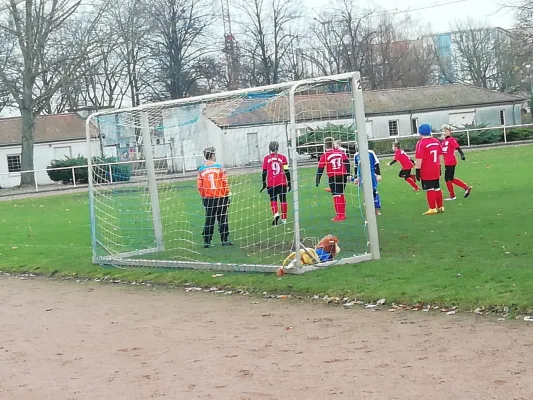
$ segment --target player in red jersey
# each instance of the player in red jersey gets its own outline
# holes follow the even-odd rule
[[[457,164],[457,160],[455,154],[456,149],[459,154],[460,154],[461,160],[465,161],[465,156],[456,139],[452,135],[452,128],[448,125],[443,125],[444,137],[441,143],[444,158],[445,172],[445,182],[450,196],[444,200],[455,200],[456,198],[454,190],[454,184],[465,190],[464,196],[465,198],[469,197],[472,187],[467,185],[461,180],[455,178],[455,169]]]
[[[321,178],[325,168],[328,176],[329,184],[333,197],[334,207],[336,215],[331,221],[342,221],[346,219],[346,201],[344,193],[345,188],[350,172],[350,162],[345,152],[339,149],[334,148],[334,140],[331,136],[324,139],[325,143],[325,153],[320,157],[316,177],[316,186],[319,187]]]
[[[398,176],[406,181],[415,191],[419,191],[419,187],[415,181],[415,175],[410,174],[414,165],[414,161],[402,150],[399,142],[393,143],[394,159],[388,165],[393,165],[394,163],[399,162],[402,168]]]
[[[276,140],[269,143],[269,154],[264,157],[262,169],[262,181],[263,185],[260,192],[266,189],[269,195],[271,208],[274,219],[271,225],[277,225],[280,220],[280,215],[278,211],[278,197],[281,205],[281,220],[282,224],[286,224],[288,208],[286,196],[287,192],[291,190],[291,178],[287,158],[282,154],[278,153],[279,149],[279,144]]]
[[[421,124],[418,131],[421,137],[416,146],[415,162],[416,172],[416,178],[421,181],[423,190],[425,189],[429,208],[423,215],[428,215],[435,214],[439,212],[444,212],[442,192],[440,188],[440,182],[441,168],[440,159],[442,155],[442,151],[440,143],[438,139],[431,136],[431,127],[427,124]]]

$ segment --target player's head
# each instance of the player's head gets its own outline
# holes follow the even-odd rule
[[[334,143],[334,147],[335,149],[339,149],[341,146],[341,140],[335,140]]]
[[[423,124],[419,126],[418,131],[419,135],[423,137],[427,137],[431,136],[431,126],[428,124]]]
[[[271,141],[269,144],[269,152],[273,153],[277,153],[279,150],[279,143],[276,141]]]
[[[393,151],[397,149],[401,149],[401,145],[400,142],[394,142],[392,147]]]
[[[213,147],[209,147],[205,148],[203,153],[206,160],[215,161],[216,159],[216,149]]]
[[[335,142],[334,138],[330,137],[326,137],[324,140],[325,148],[326,150],[330,150],[334,148],[334,144]]]
[[[450,137],[452,134],[452,127],[449,125],[443,125],[442,130],[443,128],[443,136],[446,137]]]

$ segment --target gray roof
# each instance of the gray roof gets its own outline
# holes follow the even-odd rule
[[[492,91],[469,85],[460,84],[444,85],[369,91],[363,92],[365,111],[366,116],[401,114],[446,109],[462,108],[519,103],[525,101],[523,97]],[[227,101],[218,101],[206,105],[206,115],[219,126],[228,127],[273,123],[283,123],[288,122],[288,95],[281,96],[235,99]],[[341,93],[297,94],[295,100],[297,122],[316,120],[328,120],[348,118],[352,117],[351,94],[346,92]]]

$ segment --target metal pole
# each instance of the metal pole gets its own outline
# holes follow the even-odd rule
[[[75,167],[72,167],[72,172],[73,186],[75,187],[77,186],[76,181],[75,171]]]
[[[147,173],[153,223],[156,242],[158,251],[165,251],[164,243],[162,223],[156,176],[153,153],[150,133],[148,113],[145,111],[140,111],[141,130],[144,150],[145,162]]]
[[[467,139],[467,147],[470,147],[470,139],[469,130],[466,131]]]
[[[290,150],[292,166],[291,183],[293,195],[294,235],[294,250],[296,253],[295,259],[296,267],[301,267],[300,250],[300,244],[301,240],[300,233],[299,199],[299,186],[297,164],[297,142],[296,119],[295,96],[295,92],[299,84],[295,83],[291,88],[289,92],[289,103],[290,123],[289,127],[291,134],[291,143]]]
[[[92,146],[93,144],[91,138],[91,122],[94,116],[94,114],[88,117],[86,121],[86,139],[88,151],[88,155],[87,159],[89,192],[89,200],[90,222],[91,237],[93,258],[93,263],[96,262],[97,256],[97,246],[96,225],[95,202],[94,195],[95,197],[95,192],[93,184],[93,173]]]
[[[369,163],[369,155],[368,140],[366,130],[365,113],[364,108],[363,93],[361,83],[361,77],[359,71],[352,74],[352,99],[354,110],[357,129],[357,140],[360,159],[360,165],[362,176],[362,181],[368,237],[370,244],[370,249],[373,259],[380,259],[379,238],[374,204],[371,171]]]

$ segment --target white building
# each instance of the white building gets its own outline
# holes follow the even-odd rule
[[[88,156],[88,151],[85,136],[85,120],[77,114],[64,114],[37,116],[35,130],[34,162],[35,174],[38,185],[43,185],[55,183],[49,179],[46,169],[54,159],[60,159],[65,157]],[[20,185],[21,165],[21,139],[22,119],[18,117],[0,118],[0,187],[5,188],[14,187]],[[99,146],[99,141],[95,138],[94,146],[96,152]]]

